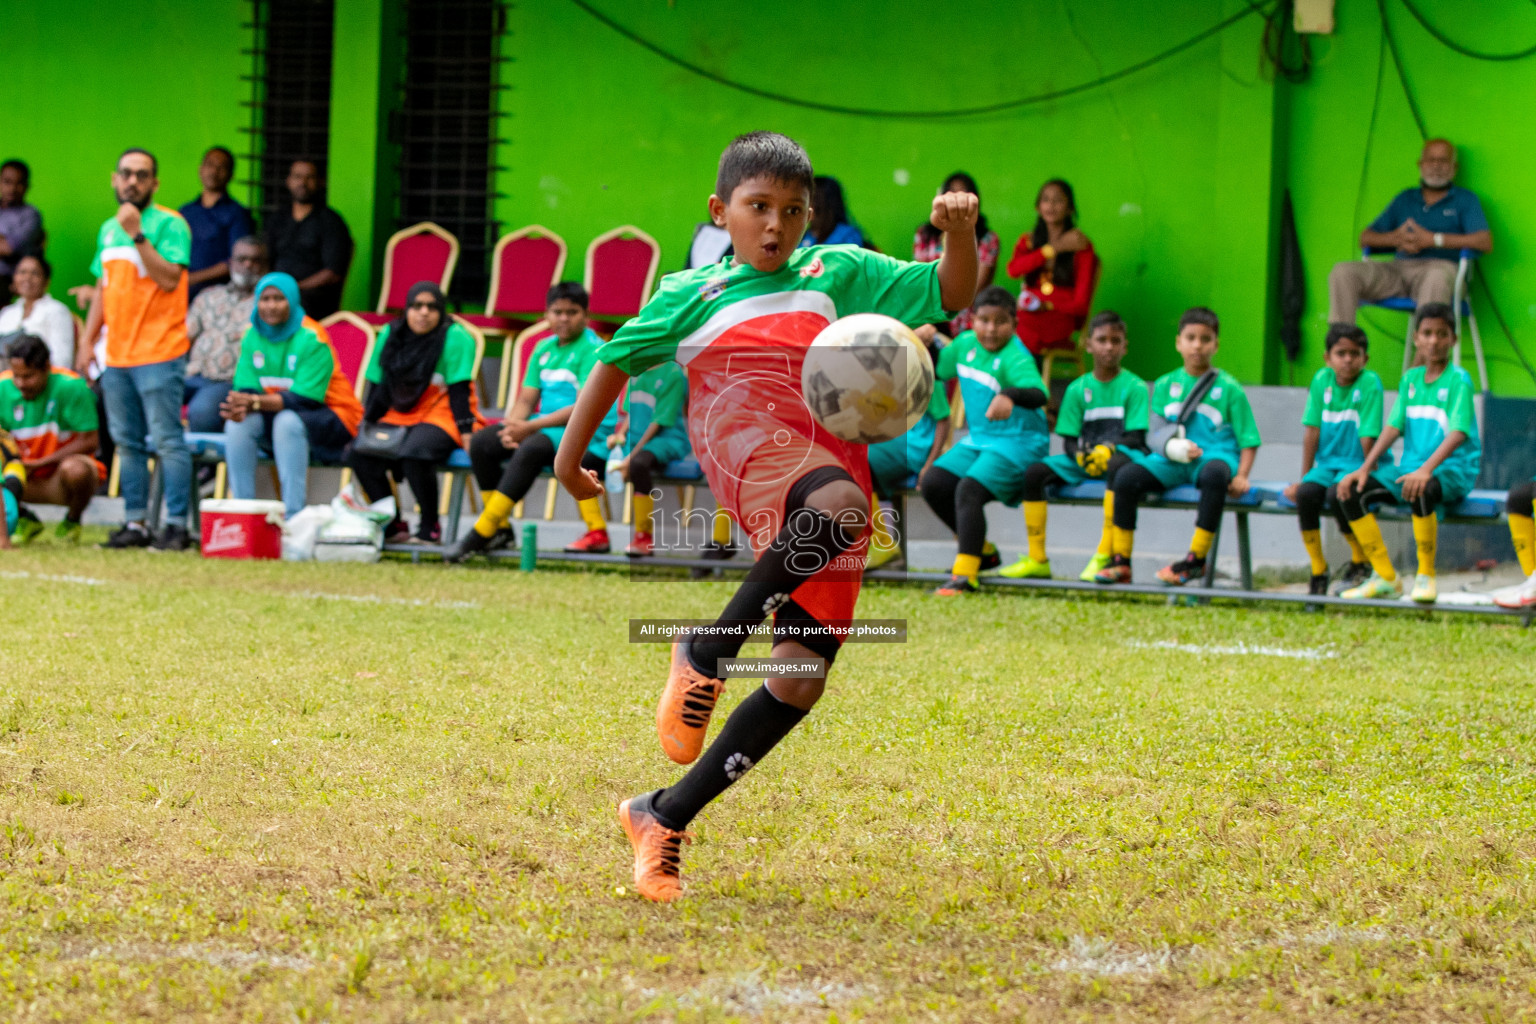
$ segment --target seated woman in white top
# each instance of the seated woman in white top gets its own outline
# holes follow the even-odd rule
[[[75,349],[75,323],[68,307],[48,294],[52,268],[42,256],[28,255],[21,258],[16,265],[12,286],[18,297],[16,301],[0,310],[0,336],[23,331],[41,338],[47,344],[52,366],[73,370]]]

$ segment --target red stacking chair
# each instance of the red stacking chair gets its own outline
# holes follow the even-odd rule
[[[483,314],[465,314],[463,319],[490,334],[510,335],[529,326],[543,317],[548,289],[561,278],[567,256],[567,244],[556,234],[541,225],[529,225],[502,237],[496,244],[492,258],[490,287]]]
[[[364,320],[377,326],[388,322],[403,311],[408,291],[413,284],[424,280],[434,282],[447,293],[460,252],[459,242],[454,235],[434,223],[421,222],[394,233],[386,244],[383,281],[376,309],[373,313],[359,313]]]
[[[363,377],[376,337],[376,329],[359,315],[351,312],[342,311],[335,313],[321,321],[321,325],[326,328],[342,371],[354,387],[355,392],[361,400],[364,384]]]
[[[593,329],[607,338],[624,321],[636,315],[649,296],[655,281],[660,259],[660,247],[653,238],[636,227],[625,225],[604,233],[593,240],[586,251],[584,283],[590,298],[589,314],[594,321]]]

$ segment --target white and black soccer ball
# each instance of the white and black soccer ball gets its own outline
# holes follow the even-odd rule
[[[802,385],[805,402],[817,421],[836,437],[849,442],[875,444],[897,438],[912,428],[924,414],[933,392],[935,378],[932,361],[925,347],[910,328],[893,318],[878,314],[856,314],[841,318],[820,332],[808,348],[802,371]]]

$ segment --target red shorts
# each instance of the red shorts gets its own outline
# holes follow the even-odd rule
[[[787,520],[786,503],[797,481],[817,468],[834,467],[847,471],[867,494],[869,487],[867,466],[848,466],[846,458],[813,443],[808,454],[803,449],[769,444],[759,448],[747,459],[737,490],[738,508],[728,509],[746,534],[756,557],[770,545]],[[851,620],[859,594],[870,532],[868,525],[855,543],[795,589],[790,598],[820,624]]]

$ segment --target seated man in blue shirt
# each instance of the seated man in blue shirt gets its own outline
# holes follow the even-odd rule
[[[234,157],[230,150],[222,146],[214,146],[205,153],[199,168],[199,178],[202,188],[200,196],[179,208],[190,229],[192,238],[188,282],[188,301],[206,287],[229,279],[229,261],[235,242],[255,233],[250,212],[228,194],[227,188],[234,171]]]
[[[1399,193],[1361,235],[1361,246],[1396,250],[1393,261],[1352,261],[1336,263],[1329,274],[1329,323],[1355,323],[1358,305],[1391,297],[1411,297],[1418,309],[1429,303],[1452,303],[1459,250],[1467,247],[1484,253],[1492,251],[1492,235],[1479,201],[1473,193],[1453,184],[1457,168],[1455,147],[1444,138],[1426,141],[1419,162],[1421,185]]]

